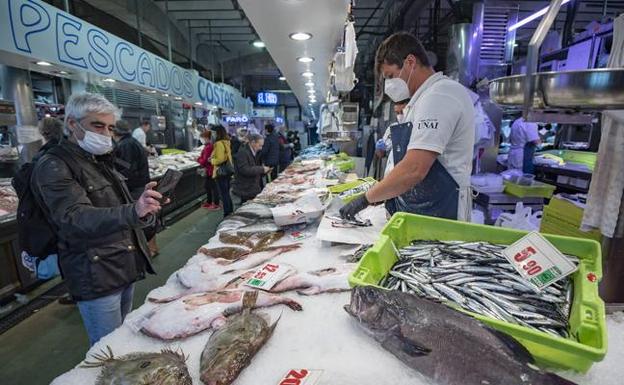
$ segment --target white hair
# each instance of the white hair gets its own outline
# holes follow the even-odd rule
[[[250,134],[249,134],[247,138],[250,143],[252,142],[256,143],[260,141],[261,140],[265,140],[263,139],[265,138],[258,134],[252,134],[254,133]]]
[[[115,117],[115,122],[121,118],[121,110],[114,105],[107,99],[103,95],[94,93],[84,92],[80,92],[71,95],[65,107],[65,125],[64,129],[65,133],[69,135],[69,131],[67,123],[69,118],[79,120],[92,113],[99,114],[113,114]]]

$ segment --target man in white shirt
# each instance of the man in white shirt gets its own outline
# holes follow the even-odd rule
[[[533,169],[532,165],[534,152],[536,147],[540,142],[540,138],[537,123],[527,122],[521,117],[513,122],[510,134],[510,143],[511,145],[508,157],[508,169],[519,169],[526,173],[533,173]]]
[[[144,120],[141,125],[142,126],[135,128],[132,134],[133,138],[137,140],[144,148],[149,149],[147,145],[146,136],[147,132],[149,132],[151,128],[151,124],[149,120]]]
[[[341,208],[341,216],[352,220],[357,213],[370,204],[385,201],[390,214],[401,211],[452,219],[469,220],[471,208],[471,197],[469,191],[473,152],[475,124],[473,104],[465,88],[460,84],[433,70],[423,46],[415,36],[401,32],[392,35],[381,44],[376,54],[376,66],[385,78],[385,93],[395,102],[410,98],[409,104],[404,108],[405,123],[393,127],[391,135],[393,156],[395,165],[391,172],[365,194]]]

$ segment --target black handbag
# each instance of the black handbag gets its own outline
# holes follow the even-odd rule
[[[234,168],[231,162],[229,160],[219,165],[219,166],[217,170],[217,177],[231,177],[234,173]]]

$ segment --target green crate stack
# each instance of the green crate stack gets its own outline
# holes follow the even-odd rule
[[[590,239],[600,241],[602,236],[598,230],[594,230],[586,232],[580,230],[583,214],[583,209],[563,199],[554,197],[547,206],[545,206],[540,228],[540,232],[545,233]]]

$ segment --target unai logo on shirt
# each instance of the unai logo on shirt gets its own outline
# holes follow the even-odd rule
[[[422,129],[438,129],[438,125],[439,123],[437,119],[424,119],[419,121],[417,127],[419,130]]]

